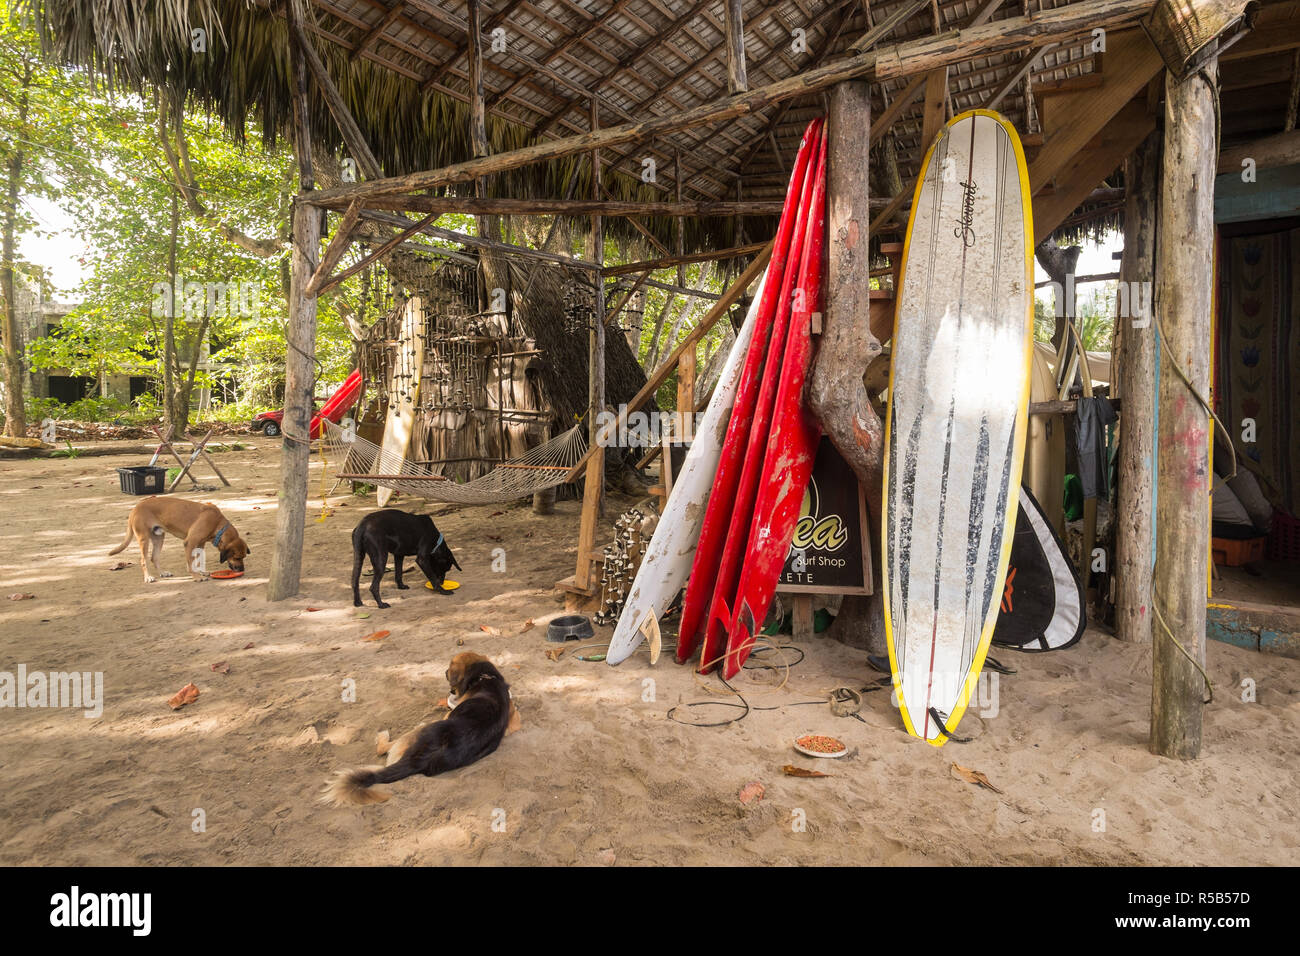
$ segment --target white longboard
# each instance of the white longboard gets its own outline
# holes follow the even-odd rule
[[[418,297],[408,300],[403,313],[396,352],[388,386],[388,404],[381,448],[372,470],[373,474],[399,475],[408,455],[418,402],[424,352],[424,328],[422,302]],[[385,508],[395,491],[391,488],[380,485],[377,492],[378,505]]]
[[[738,384],[751,340],[767,272],[759,283],[746,318],[735,339],[708,406],[700,420],[691,445],[634,580],[607,651],[606,661],[614,666],[629,658],[644,638],[641,625],[648,611],[657,621],[684,585],[691,568],[708,498],[716,472]]]
[[[978,680],[993,631],[1012,544],[1027,427],[1033,304],[1033,236],[1027,170],[1016,130],[996,113],[976,110],[953,118],[928,152],[914,198],[906,242],[893,341],[890,401],[886,429],[883,589],[887,640],[896,693],[906,730],[937,746],[945,742],[958,724]]]

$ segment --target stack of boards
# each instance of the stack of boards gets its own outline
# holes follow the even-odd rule
[[[802,395],[812,356],[811,321],[820,306],[825,217],[826,145],[822,119],[812,121],[801,141],[768,268],[724,368],[626,602],[606,656],[613,666],[629,657],[688,580],[675,658],[684,664],[699,651],[701,674],[721,664],[726,679],[738,673],[770,608],[816,454],[821,431],[803,405]]]
[[[994,112],[976,110],[953,118],[927,153],[914,197],[904,253],[894,332],[885,450],[882,587],[891,670],[906,730],[937,746],[943,744],[960,721],[993,636],[1012,548],[1028,420],[1033,294],[1033,236],[1026,164],[1015,128]],[[740,669],[771,604],[821,434],[801,402],[811,355],[810,315],[820,308],[826,149],[821,121],[812,122],[801,143],[769,265],[627,599],[606,658],[614,666],[629,657],[686,583],[676,659],[684,663],[698,652],[702,674],[718,666],[728,679]],[[1049,566],[1057,603],[1068,599],[1068,576]],[[1081,614],[1052,639],[1060,646],[1081,631]]]

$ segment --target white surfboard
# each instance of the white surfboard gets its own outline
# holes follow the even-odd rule
[[[422,301],[418,297],[408,300],[403,313],[397,346],[388,386],[388,403],[382,445],[370,473],[393,475],[400,473],[408,455],[418,402],[424,352],[424,327]],[[378,505],[385,508],[395,491],[391,488],[380,485],[377,492]]]
[[[882,580],[887,640],[897,699],[907,731],[937,746],[943,744],[959,723],[980,674],[993,631],[1013,539],[1027,427],[1033,304],[1033,235],[1027,170],[1016,130],[995,112],[976,110],[953,118],[928,152],[914,198],[905,247],[893,341],[890,402],[886,427]]]
[[[684,585],[691,568],[709,494],[717,467],[745,357],[750,344],[767,271],[758,285],[745,320],[734,341],[726,363],[717,382],[712,399],[697,425],[693,440],[635,578],[618,621],[605,660],[614,666],[629,658],[644,638],[642,624],[648,612],[657,621]]]

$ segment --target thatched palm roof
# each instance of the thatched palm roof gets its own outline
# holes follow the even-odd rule
[[[483,0],[484,39],[501,27],[505,50],[484,51],[490,147],[497,152],[590,129],[589,101],[595,97],[603,127],[683,110],[725,96],[727,81],[723,0]],[[49,49],[66,61],[91,67],[117,84],[177,88],[219,115],[236,137],[253,121],[271,143],[286,130],[290,106],[284,0],[25,0],[35,9]],[[315,45],[387,175],[433,168],[470,158],[467,0],[306,0]],[[601,159],[615,167],[604,179],[618,199],[672,199],[678,187],[673,159],[681,154],[681,193],[686,200],[780,199],[802,129],[823,108],[819,97],[808,97],[701,129],[685,130]],[[750,86],[772,82],[841,56],[870,25],[863,0],[744,0],[745,44]],[[1019,54],[980,57],[951,67],[947,85],[952,113],[984,105],[1021,63]],[[583,161],[568,160],[502,174],[493,180],[493,195],[560,198],[576,165],[576,196],[589,196],[589,170]],[[1045,52],[1027,78],[1036,86],[1077,79],[1100,68],[1087,36]],[[888,39],[902,41],[958,27],[984,7],[988,0],[939,0],[902,23]],[[923,102],[917,100],[893,126],[901,174],[907,182],[919,164]],[[692,251],[735,244],[735,221],[689,220],[686,241]],[[1024,84],[1015,84],[997,106],[1025,133],[1036,131],[1036,110]],[[991,17],[992,21],[1067,5],[1072,0],[1005,0]],[[313,135],[332,148],[341,145],[340,135],[321,98],[313,97]],[[907,77],[873,84],[874,109],[883,111],[909,81]],[[898,10],[905,0],[877,0],[869,5],[873,23]],[[642,161],[648,154],[657,162],[657,184],[641,183]],[[207,29],[207,52],[192,51],[190,30]],[[671,243],[671,221],[645,223],[666,243]],[[749,238],[768,234],[771,223],[748,221]]]

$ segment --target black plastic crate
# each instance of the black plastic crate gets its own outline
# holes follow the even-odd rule
[[[143,495],[163,493],[165,489],[166,468],[154,466],[117,467],[123,494]]]

